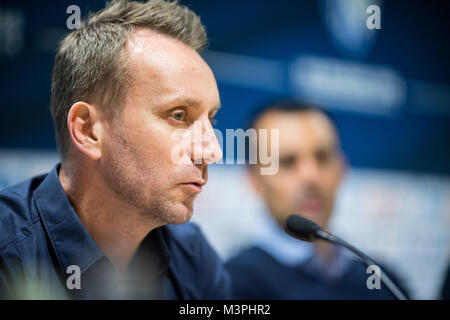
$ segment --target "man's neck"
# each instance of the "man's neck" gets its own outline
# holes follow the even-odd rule
[[[121,199],[111,190],[104,184],[98,172],[94,168],[78,169],[71,168],[65,171],[62,165],[59,173],[59,177],[62,185],[70,201],[81,221],[87,230],[99,247],[111,261],[118,271],[125,272],[129,264],[145,236],[159,225],[153,225],[148,221],[144,220],[137,210]]]

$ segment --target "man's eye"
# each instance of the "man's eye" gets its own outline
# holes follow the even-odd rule
[[[330,162],[331,158],[331,153],[323,150],[316,152],[316,158],[319,164],[324,165]]]
[[[171,114],[171,117],[175,119],[175,120],[182,121],[186,121],[186,113],[183,111],[176,111]]]
[[[280,157],[279,162],[280,167],[285,168],[283,169],[288,169],[293,168],[297,160],[296,156],[292,155],[290,156]]]

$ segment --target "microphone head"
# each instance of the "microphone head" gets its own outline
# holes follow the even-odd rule
[[[317,231],[320,231],[321,229],[318,224],[310,220],[295,214],[293,214],[288,217],[286,221],[285,227],[285,231],[294,237],[304,241],[309,241],[307,242],[313,241],[317,239]]]

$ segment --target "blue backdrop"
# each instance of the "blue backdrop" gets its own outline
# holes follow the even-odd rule
[[[248,117],[261,102],[279,96],[290,95],[321,104],[334,114],[340,131],[344,150],[353,166],[450,174],[450,125],[449,22],[446,1],[390,1],[340,0],[306,1],[279,0],[275,1],[237,0],[219,1],[187,0],[181,2],[190,6],[201,15],[210,39],[210,46],[204,55],[216,74],[223,106],[218,116],[217,129],[244,127]],[[67,6],[75,4],[80,7],[83,16],[104,6],[104,1],[59,0],[35,1],[1,1],[0,9],[0,149],[55,149],[53,127],[48,109],[52,66],[58,41],[66,32]],[[377,4],[381,10],[381,30],[368,30],[365,20],[371,15],[365,11],[370,4]]]

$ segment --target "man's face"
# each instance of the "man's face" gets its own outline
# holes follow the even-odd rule
[[[218,161],[222,155],[210,122],[219,108],[220,102],[217,86],[212,71],[196,51],[176,40],[147,30],[137,30],[127,43],[128,57],[132,83],[126,94],[125,104],[120,114],[108,122],[106,135],[102,144],[101,168],[104,179],[120,198],[132,205],[145,217],[162,224],[187,222],[192,214],[193,202],[207,178],[207,162]],[[193,132],[194,122],[202,124],[203,141],[190,143],[190,151],[181,155],[189,160],[182,164],[172,161],[172,151],[179,142],[171,136],[176,129],[184,129],[188,133]],[[210,151],[207,155],[204,150]]]
[[[317,223],[322,227],[326,228],[332,211],[335,194],[340,180],[343,168],[342,160],[338,150],[335,131],[329,120],[323,114],[316,112],[287,112],[270,111],[263,115],[256,125],[258,129],[268,129],[269,134],[274,129],[279,129],[279,171],[274,175],[258,175],[259,169],[253,167],[250,173],[253,184],[262,196],[268,208],[282,226],[287,218],[291,213],[301,215]]]

